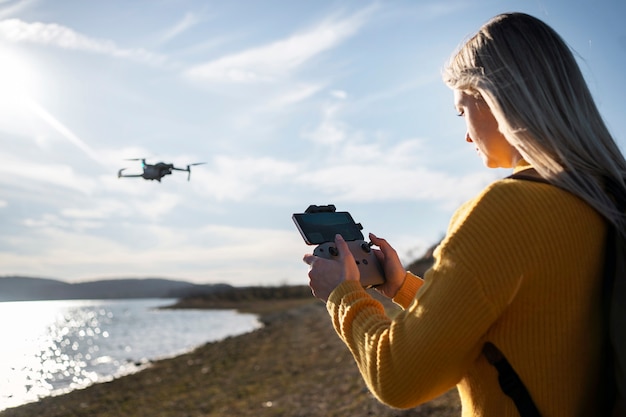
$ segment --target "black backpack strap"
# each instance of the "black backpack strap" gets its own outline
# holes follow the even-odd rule
[[[610,374],[607,379],[610,383],[607,389],[608,403],[612,405],[612,413],[608,414],[614,417],[626,416],[626,305],[624,301],[626,297],[626,233],[609,224],[606,245],[606,258],[604,275],[603,302],[605,306],[605,320],[609,337],[608,350],[609,365],[608,370]],[[618,210],[622,213],[626,213],[626,195],[619,183],[607,176],[604,180],[604,187],[615,203]]]
[[[613,407],[609,415],[616,417],[626,416],[626,354],[626,330],[626,307],[624,303],[624,294],[626,294],[626,260],[624,256],[626,249],[624,238],[613,226],[609,226],[607,234],[606,253],[606,260],[604,274],[603,301],[605,308],[604,314],[609,339],[607,349],[608,366],[606,378],[609,383],[606,389],[606,401]]]
[[[607,363],[606,370],[604,377],[609,381],[613,381],[613,373],[618,371],[614,362],[616,352],[612,352],[611,333],[611,314],[613,285],[617,267],[617,261],[616,232],[615,227],[608,225],[605,247],[605,261],[603,273],[602,301],[603,307],[603,315],[605,326],[605,331],[609,338],[609,342],[606,350],[608,354],[606,359]],[[617,397],[617,388],[613,382],[605,388],[605,400],[607,404],[614,404]]]
[[[514,179],[525,180],[542,183],[549,184],[551,183],[548,180],[540,176],[537,171],[533,168],[529,168],[517,172],[505,178],[510,179]]]
[[[605,375],[609,382],[605,392],[606,406],[613,409],[607,413],[614,417],[626,416],[626,363],[622,352],[626,351],[626,332],[622,329],[626,328],[626,307],[622,301],[617,299],[626,293],[626,259],[623,255],[626,251],[626,235],[619,232],[614,226],[609,223],[605,240],[605,252],[602,296],[606,328],[609,338],[607,349],[609,364],[607,368],[611,375]],[[483,353],[491,364],[498,370],[500,386],[504,393],[513,399],[521,416],[540,416],[538,411],[523,383],[502,353],[492,343],[486,343],[483,349]],[[626,196],[619,185],[609,178],[605,178],[604,189],[614,200],[620,212],[626,212]],[[506,178],[525,180],[550,184],[547,180],[539,175],[533,167],[511,175]]]
[[[490,364],[494,366],[498,373],[498,381],[502,391],[513,400],[521,417],[542,417],[523,382],[503,354],[494,344],[488,342],[484,344],[482,352]],[[540,176],[534,169],[531,168],[514,174],[506,178],[513,179],[527,180],[537,182],[550,183]]]
[[[512,399],[516,406],[521,417],[542,417],[524,384],[506,358],[496,346],[489,342],[483,346],[482,352],[487,359],[496,369],[498,373],[498,381],[503,392]]]

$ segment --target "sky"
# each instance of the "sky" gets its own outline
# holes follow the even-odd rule
[[[521,0],[257,1],[155,0],[86,2],[79,0],[0,0],[0,276],[19,275],[79,282],[99,279],[159,277],[201,283],[228,283],[236,286],[308,284],[307,269],[301,257],[313,250],[301,238],[290,216],[314,204],[334,204],[339,211],[348,211],[365,229],[387,239],[407,264],[443,237],[453,210],[492,181],[510,172],[484,168],[472,145],[465,142],[465,126],[454,110],[452,91],[441,82],[441,71],[450,55],[489,18],[501,12],[522,11],[544,20],[561,34],[575,52],[599,108],[620,147],[626,150],[626,76],[626,0]],[[145,158],[147,163],[167,162],[183,168],[194,162],[189,182],[185,172],[175,172],[160,182],[116,177],[119,168],[128,173],[141,173],[141,163],[132,158]]]

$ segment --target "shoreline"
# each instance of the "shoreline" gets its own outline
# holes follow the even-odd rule
[[[404,416],[460,416],[460,404],[455,390],[417,408],[406,410],[392,409],[378,402],[368,391],[349,352],[336,335],[323,304],[309,295],[306,299],[301,297],[248,300],[197,300],[176,304],[167,308],[235,309],[242,312],[257,314],[263,327],[248,333],[205,344],[185,354],[152,362],[146,369],[105,382],[95,384],[86,388],[0,411],[0,417],[23,417],[36,415],[42,417],[86,416],[94,417],[143,416],[178,417],[241,416],[296,416],[327,417],[353,415]]]

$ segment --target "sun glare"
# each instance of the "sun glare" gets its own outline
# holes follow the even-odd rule
[[[4,46],[0,45],[0,104],[13,104],[17,101],[21,101],[32,97],[37,89],[37,81],[33,66],[29,64],[27,59],[15,51]]]

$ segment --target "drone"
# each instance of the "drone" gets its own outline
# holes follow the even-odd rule
[[[142,174],[122,174],[128,168],[123,168],[118,171],[118,178],[125,177],[141,177],[147,180],[156,180],[160,182],[163,177],[167,175],[171,175],[173,171],[183,171],[188,172],[187,180],[190,181],[191,170],[191,166],[205,164],[205,162],[194,163],[190,164],[185,168],[176,168],[173,164],[161,162],[154,164],[148,164],[145,162],[145,158],[136,158],[132,159],[126,159],[130,161],[141,161],[143,172]]]

